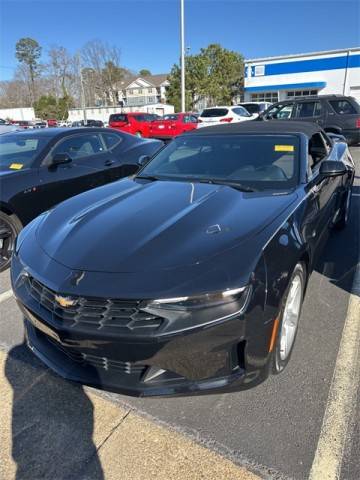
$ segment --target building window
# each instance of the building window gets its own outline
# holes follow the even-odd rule
[[[143,92],[143,90],[142,89],[138,89],[138,94],[142,94]]]
[[[153,93],[153,89],[151,88],[149,88],[148,91],[149,94],[152,94]]]
[[[286,97],[289,98],[299,97],[303,96],[307,96],[311,95],[314,96],[318,95],[318,90],[297,90],[293,91],[287,91],[286,93]]]
[[[278,92],[265,92],[261,93],[251,94],[251,101],[256,102],[267,102],[274,103],[278,101]]]
[[[129,91],[128,89],[128,93],[131,95],[134,94],[134,90],[130,89]]]

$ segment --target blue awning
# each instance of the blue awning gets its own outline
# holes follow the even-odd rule
[[[326,87],[327,83],[322,81],[320,82],[310,82],[300,83],[286,84],[272,85],[268,85],[252,87],[245,87],[244,90],[250,92],[262,92],[278,90],[302,89],[306,88],[319,89]]]

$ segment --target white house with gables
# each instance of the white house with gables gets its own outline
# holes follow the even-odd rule
[[[168,74],[158,74],[156,75],[151,75],[144,77],[138,77],[134,76],[123,81],[118,84],[118,101],[125,107],[138,107],[160,103],[166,103],[166,93],[169,85]]]

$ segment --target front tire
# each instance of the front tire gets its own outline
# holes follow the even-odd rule
[[[0,211],[0,272],[4,271],[9,267],[12,253],[14,249],[16,237],[22,228],[22,224],[16,215],[8,215]]]
[[[306,266],[301,262],[296,265],[291,277],[283,299],[279,319],[279,324],[275,346],[273,356],[273,374],[279,374],[284,370],[290,359],[296,339],[306,283]]]

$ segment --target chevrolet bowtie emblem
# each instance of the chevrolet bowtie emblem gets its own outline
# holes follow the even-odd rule
[[[55,295],[55,300],[58,304],[64,308],[70,307],[75,305],[77,302],[77,300],[70,297],[64,297],[59,295]]]

